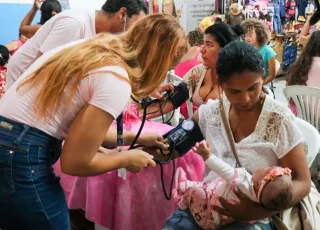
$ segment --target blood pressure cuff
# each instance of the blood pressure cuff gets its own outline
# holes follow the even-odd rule
[[[169,94],[169,99],[174,107],[175,109],[179,108],[182,104],[188,100],[189,96],[189,91],[186,83],[182,82],[179,85],[175,86],[174,87],[174,92]]]
[[[197,142],[200,142],[204,140],[204,138],[202,134],[199,126],[197,122],[192,118],[190,119],[184,120],[183,122],[173,129],[164,135],[163,137],[168,139],[169,147],[170,150],[177,151],[180,156],[182,156],[188,152]]]

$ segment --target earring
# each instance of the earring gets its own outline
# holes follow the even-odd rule
[[[265,95],[262,89],[260,96],[260,104],[263,105],[265,99]]]
[[[124,23],[123,28],[123,32],[127,31],[126,30],[127,19],[125,15],[123,13],[123,19]]]

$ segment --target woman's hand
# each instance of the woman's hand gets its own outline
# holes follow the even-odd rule
[[[35,10],[39,10],[41,6],[42,2],[46,1],[44,0],[35,0],[34,3],[33,7],[34,7]]]
[[[129,171],[133,173],[136,173],[141,171],[145,168],[151,166],[151,167],[155,167],[156,165],[155,161],[153,160],[153,156],[141,150],[130,150],[125,152],[122,154],[127,154],[128,164],[129,165],[125,168]]]
[[[223,215],[231,217],[239,221],[248,221],[264,219],[265,218],[270,217],[275,214],[276,214],[276,212],[272,212],[265,209],[255,202],[250,199],[245,195],[238,189],[237,188],[233,190],[235,194],[239,200],[239,202],[235,204],[232,204],[228,202],[228,201],[221,197],[219,199],[220,202],[222,207],[217,206],[213,206],[212,208]]]
[[[160,99],[162,98],[162,93],[169,90],[172,92],[174,92],[174,87],[171,83],[167,83],[169,84],[166,84],[162,86],[152,93],[151,96],[155,98]]]
[[[164,150],[167,149],[167,145],[162,141],[164,140],[162,136],[156,133],[144,133],[146,134],[141,134],[138,141],[138,144],[140,144],[146,147],[156,147],[160,148]]]
[[[200,142],[202,143],[196,143],[196,144],[192,149],[193,152],[195,152],[200,155],[203,159],[205,162],[211,155],[211,148],[208,142],[204,141]]]

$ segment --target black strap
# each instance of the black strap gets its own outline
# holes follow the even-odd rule
[[[122,147],[124,146],[123,133],[123,113],[121,113],[117,118],[116,120],[117,124],[117,147]]]
[[[224,124],[225,131],[226,131],[230,146],[238,167],[242,167],[242,166],[239,160],[237,152],[235,146],[234,138],[232,134],[231,128],[228,121],[223,104],[222,99],[221,97],[220,100],[220,109],[222,120],[223,126]]]

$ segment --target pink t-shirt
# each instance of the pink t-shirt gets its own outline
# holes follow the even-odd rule
[[[199,47],[199,51],[196,56],[191,60],[187,60],[189,61],[182,62],[178,65],[176,67],[174,73],[178,76],[182,78],[189,72],[189,70],[196,66],[200,64],[200,61],[199,63],[198,58],[200,53],[200,49]]]
[[[320,87],[320,74],[319,76],[320,70],[320,57],[313,57],[313,61],[310,69],[308,75],[308,79],[306,83],[307,86],[316,87]],[[295,105],[292,99],[289,104],[289,107],[293,113],[293,114],[297,116],[297,110]]]
[[[31,65],[35,60],[39,52],[44,53],[52,49],[76,40],[93,37],[96,33],[95,26],[95,11],[89,11],[69,10],[60,13],[56,15],[42,26],[33,37],[26,42],[15,54],[9,61],[8,66],[6,90],[13,85],[13,84]]]
[[[90,104],[95,106],[107,112],[115,118],[119,116],[124,109],[130,98],[131,90],[130,84],[111,73],[106,71],[113,71],[124,77],[128,77],[127,73],[122,67],[116,66],[107,66],[91,71],[86,78],[81,81],[71,103],[65,107],[62,102],[57,112],[48,116],[48,120],[39,119],[33,110],[34,102],[41,86],[27,90],[21,89],[17,92],[17,88],[23,79],[39,68],[43,63],[56,53],[64,48],[82,42],[76,41],[47,52],[34,62],[30,67],[13,85],[4,95],[0,101],[0,115],[13,120],[26,124],[43,131],[48,134],[61,140],[65,138],[72,123],[74,118],[85,105]],[[69,93],[69,87],[67,86],[61,101],[65,101],[65,99]]]
[[[308,76],[308,81],[306,82],[307,86],[316,87],[320,87],[320,77],[319,72],[320,74],[320,57],[314,57],[313,60],[312,65],[309,71]]]
[[[14,50],[10,52],[11,57],[12,56],[21,48],[24,43],[23,44],[20,40],[16,40],[16,41],[18,44],[17,48]]]

